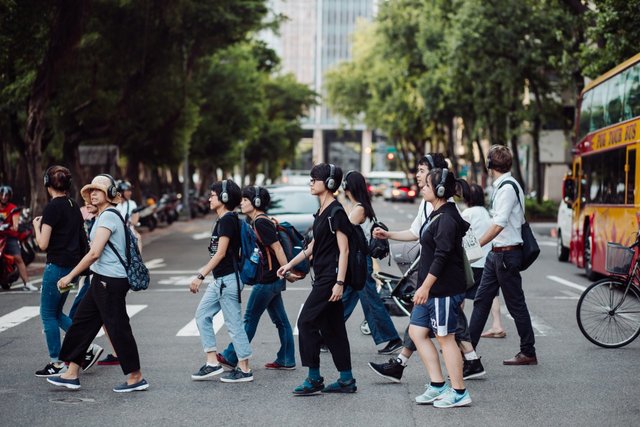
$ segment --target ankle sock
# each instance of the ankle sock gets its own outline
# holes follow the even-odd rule
[[[346,371],[340,371],[340,380],[342,380],[344,382],[350,381],[353,377],[351,369]]]
[[[466,389],[454,389],[457,394],[461,395],[465,393]]]
[[[431,386],[436,388],[440,388],[444,387],[445,383],[446,382],[431,382],[430,384]]]
[[[467,360],[474,360],[478,359],[477,353],[474,351],[470,351],[472,352],[466,353],[464,355],[464,359]]]
[[[403,355],[404,354],[399,354],[397,358],[397,359],[401,365],[406,367],[408,362],[409,358]]]
[[[318,380],[321,378],[320,373],[320,368],[309,368],[309,370],[308,377],[313,380]]]

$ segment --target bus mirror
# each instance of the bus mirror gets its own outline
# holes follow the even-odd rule
[[[568,177],[566,177],[563,182],[563,201],[571,208],[574,203],[576,197],[575,190],[575,179]]]

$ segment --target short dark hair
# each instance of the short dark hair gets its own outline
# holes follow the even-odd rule
[[[442,153],[428,153],[419,160],[418,165],[426,165],[429,170],[436,168],[447,168],[448,165],[444,156]],[[433,165],[429,160],[429,156],[433,162]]]
[[[512,154],[510,150],[507,146],[501,145],[492,145],[489,150],[488,155],[488,161],[487,168],[495,170],[500,173],[506,173],[510,171],[512,167],[512,162],[513,158]]]
[[[318,180],[325,182],[329,177],[331,168],[330,164],[326,163],[319,163],[312,168],[310,172],[310,178]],[[343,174],[342,169],[334,164],[334,170],[333,177],[335,181],[335,187],[332,191],[337,191],[341,185]],[[326,189],[326,183],[325,186]]]
[[[225,185],[228,196],[228,200],[225,204],[220,198],[220,200],[224,205],[227,209],[231,211],[238,207],[241,201],[241,189],[235,182],[230,179],[225,179],[226,183]],[[211,184],[210,189],[211,191],[216,193],[219,198],[222,192],[223,183],[222,181],[218,181]]]
[[[475,206],[485,206],[485,199],[484,192],[481,186],[477,184],[471,184],[469,193],[470,193],[468,202],[468,206],[472,207]]]
[[[250,185],[252,186],[247,186],[242,189],[242,198],[247,198],[251,203],[253,207],[262,211],[267,211],[270,204],[271,200],[269,192],[266,188],[254,185]],[[256,197],[256,192],[258,197],[260,200],[260,207],[255,206],[254,200]]]

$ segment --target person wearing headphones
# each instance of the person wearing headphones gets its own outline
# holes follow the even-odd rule
[[[51,377],[59,375],[66,370],[64,363],[59,359],[61,344],[60,328],[67,332],[73,321],[62,311],[69,293],[59,290],[57,286],[58,280],[68,274],[83,257],[88,250],[88,245],[84,231],[84,223],[79,205],[68,196],[72,181],[69,169],[61,166],[52,166],[44,173],[44,185],[51,200],[45,207],[42,216],[38,216],[33,219],[35,239],[40,249],[47,253],[46,265],[43,273],[41,295],[40,314],[49,353],[50,361],[43,369],[36,371],[35,375],[39,377]]]
[[[196,310],[195,318],[206,359],[206,363],[196,372],[191,375],[192,380],[196,381],[209,379],[224,372],[223,367],[219,364],[215,332],[213,326],[213,317],[221,310],[238,359],[237,366],[229,366],[233,369],[221,378],[221,382],[253,382],[253,373],[249,366],[249,360],[252,355],[252,348],[242,322],[240,296],[243,286],[236,271],[241,245],[240,220],[234,211],[240,203],[242,195],[240,187],[231,180],[226,179],[219,182],[214,182],[210,188],[210,209],[216,212],[217,218],[213,228],[209,248],[210,261],[198,270],[197,275],[190,284],[190,291],[196,294],[208,273],[213,273],[214,281],[209,284]]]
[[[263,272],[263,283],[253,285],[251,293],[245,309],[244,327],[250,342],[254,337],[262,314],[267,311],[272,322],[276,325],[280,341],[280,348],[274,361],[266,364],[265,369],[282,370],[295,370],[295,349],[292,329],[285,309],[281,293],[285,288],[285,279],[277,277],[277,269],[288,262],[278,236],[277,230],[274,223],[266,214],[271,199],[267,189],[259,186],[247,186],[242,191],[241,211],[252,223],[260,249],[267,259],[268,271]],[[225,351],[217,355],[218,361],[224,366],[235,367],[238,359],[232,342]],[[295,280],[292,273],[287,280]]]
[[[414,296],[414,307],[411,314],[409,333],[428,372],[430,382],[423,394],[414,398],[418,404],[433,404],[434,407],[445,408],[470,405],[471,399],[465,387],[463,377],[463,359],[455,338],[461,304],[464,300],[466,289],[464,261],[464,250],[461,240],[469,228],[469,224],[463,220],[454,202],[448,201],[456,192],[456,180],[447,168],[435,168],[428,175],[422,193],[425,200],[433,205],[433,211],[420,229],[420,242],[421,248],[418,275],[418,287]],[[441,349],[447,371],[450,377],[451,387],[446,384],[442,371],[438,352],[430,336],[434,335]]]
[[[342,181],[342,170],[333,164],[319,163],[310,170],[310,193],[320,199],[320,208],[315,215],[313,226],[313,239],[305,249],[278,270],[278,277],[288,277],[291,269],[308,257],[313,259],[312,289],[304,304],[298,319],[299,339],[299,346],[302,365],[309,369],[308,377],[292,393],[296,395],[308,395],[320,393],[353,393],[357,391],[356,381],[352,374],[350,347],[344,321],[344,311],[342,299],[347,271],[349,246],[348,239],[351,227],[346,213],[334,196]],[[320,349],[323,342],[327,345],[340,376],[337,381],[326,386],[320,374]]]
[[[117,208],[125,220],[126,223],[136,237],[138,242],[139,250],[142,254],[142,240],[140,235],[135,228],[139,221],[139,213],[136,211],[137,207],[137,203],[132,198],[132,186],[130,182],[123,180],[117,183],[118,192],[122,195],[122,202],[118,204]]]
[[[80,303],[62,345],[60,352],[60,359],[69,363],[68,371],[57,377],[47,378],[48,382],[56,386],[76,390],[80,388],[79,374],[86,352],[92,341],[103,325],[119,358],[122,371],[127,377],[126,382],[114,387],[113,392],[122,393],[146,390],[150,386],[141,373],[139,353],[126,310],[126,297],[130,289],[127,273],[119,258],[126,255],[126,229],[122,218],[115,208],[120,201],[121,197],[117,190],[117,184],[110,175],[100,174],[80,191],[85,202],[89,202],[98,209],[97,219],[89,234],[91,242],[89,251],[72,270],[58,281],[57,285],[60,291],[67,291],[72,281],[90,267],[93,274],[89,288]]]
[[[21,254],[21,250],[19,241],[17,237],[19,224],[20,213],[15,204],[11,203],[13,192],[12,187],[3,184],[0,188],[0,223],[9,223],[8,229],[3,232],[7,237],[4,251],[8,255],[13,256],[17,266],[20,277],[23,282],[23,290],[28,291],[37,291],[38,288],[29,283],[27,269]]]

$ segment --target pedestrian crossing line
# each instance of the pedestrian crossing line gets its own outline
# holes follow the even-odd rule
[[[195,317],[184,327],[175,335],[178,336],[183,336],[181,337],[190,336],[200,336],[197,326]],[[222,311],[219,311],[213,318],[213,323],[214,333],[217,333],[224,325],[224,317]]]
[[[586,291],[586,287],[572,282],[561,278],[556,276],[548,275],[550,276],[546,276],[548,279],[556,282],[565,286],[567,286],[581,291],[583,293],[585,289]]]
[[[301,305],[296,318],[295,327],[293,333],[294,337],[295,336],[299,335],[298,326],[298,320],[303,307],[304,307],[304,304]]]
[[[130,318],[144,309],[149,305],[127,305],[126,307],[127,313]],[[104,328],[101,328],[96,337],[99,337],[104,336]]]
[[[31,319],[31,318],[39,316],[40,308],[39,306],[25,306],[20,308],[1,317],[0,318],[0,332],[4,331],[18,325]]]

